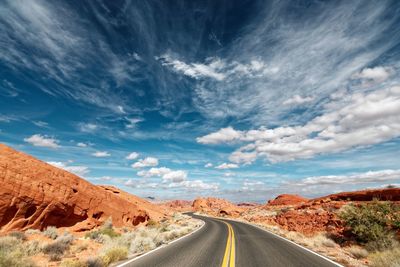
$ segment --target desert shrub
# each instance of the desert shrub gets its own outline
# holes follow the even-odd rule
[[[41,234],[42,232],[40,230],[36,229],[29,229],[25,231],[25,234],[30,235],[37,234]]]
[[[0,237],[0,252],[8,253],[18,247],[18,246],[23,242],[15,237],[9,236],[3,236],[5,237]]]
[[[111,229],[113,228],[112,219],[111,217],[109,218],[105,221],[101,227],[101,229]]]
[[[369,260],[370,258],[370,265],[374,267],[393,267],[400,266],[400,248],[396,248],[391,250],[387,250],[383,252],[376,252],[370,255]]]
[[[91,257],[86,260],[87,267],[101,267],[105,266],[105,263],[104,265],[103,260],[97,257]]]
[[[353,247],[349,247],[348,250],[353,256],[354,258],[358,259],[362,259],[367,257],[369,253],[368,252],[368,251],[363,248],[356,246],[351,246]]]
[[[14,237],[15,237],[20,240],[25,241],[27,240],[27,238],[24,232],[16,231],[14,231],[12,232],[7,235]]]
[[[28,257],[29,256],[35,255],[41,252],[41,247],[38,241],[36,240],[32,240],[23,244],[23,249]]]
[[[61,236],[57,237],[56,240],[58,242],[63,243],[67,245],[71,245],[73,243],[74,239],[75,239],[73,235],[67,232],[66,232]]]
[[[58,237],[57,228],[53,226],[49,226],[51,227],[47,227],[42,233],[47,237],[52,239],[56,239]]]
[[[87,263],[79,260],[65,259],[67,260],[63,260],[60,265],[62,267],[86,267],[88,266]]]
[[[375,200],[372,203],[364,204],[357,206],[349,205],[338,214],[344,221],[359,242],[367,245],[370,250],[382,250],[393,246],[393,239],[391,233],[393,226],[394,215],[398,210],[393,204],[386,202],[382,202]]]
[[[78,244],[75,248],[74,246],[74,251],[72,252],[77,253],[87,250],[88,246],[88,244],[86,243],[82,244]]]
[[[128,254],[128,249],[125,247],[113,247],[115,248],[111,248],[106,251],[105,252],[102,259],[103,259],[103,261],[104,265],[108,266],[110,264],[114,262],[122,260],[127,258]]]
[[[0,266],[9,267],[7,266],[18,267],[36,267],[36,265],[29,259],[25,258],[22,254],[16,253],[9,253],[9,254],[2,252],[0,252]]]
[[[70,243],[64,240],[60,239],[53,242],[44,246],[42,250],[45,254],[49,255],[51,261],[57,261],[61,260],[62,257],[66,250],[67,251],[69,249]]]
[[[110,229],[108,224],[104,227],[102,227],[99,229],[91,231],[85,234],[85,238],[89,238],[90,239],[95,240],[100,243],[104,243],[104,239],[101,235],[105,235],[111,238],[119,237],[122,234],[117,233],[112,227],[112,225]]]
[[[21,240],[13,236],[5,236],[0,238],[0,266],[27,267],[35,266],[26,256],[25,252],[23,248]]]
[[[157,227],[159,225],[158,222],[157,222],[154,220],[150,219],[147,223],[146,226],[153,227]]]

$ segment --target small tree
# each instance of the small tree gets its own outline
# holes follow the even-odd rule
[[[380,250],[393,246],[393,239],[392,228],[396,226],[396,222],[395,215],[398,210],[399,209],[389,202],[382,202],[375,199],[373,202],[356,206],[352,205],[347,206],[339,215],[344,221],[359,242],[366,244],[370,250]]]

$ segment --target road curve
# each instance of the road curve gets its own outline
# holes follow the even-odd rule
[[[192,217],[203,220],[205,224],[200,230],[189,236],[169,245],[123,265],[125,267],[182,267],[195,267],[200,266],[209,267],[216,266],[221,267],[227,260],[229,263],[229,251],[228,247],[232,247],[233,252],[230,258],[231,262],[225,266],[248,267],[270,266],[277,267],[332,267],[337,265],[298,246],[254,226],[239,222],[212,218],[196,215],[192,215]],[[233,241],[233,246],[229,240]],[[228,225],[232,226],[230,230]]]

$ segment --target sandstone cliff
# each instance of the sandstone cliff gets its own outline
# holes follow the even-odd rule
[[[74,226],[75,230],[83,230],[93,228],[112,216],[114,226],[133,226],[146,221],[151,218],[157,220],[167,215],[165,211],[159,211],[159,208],[146,201],[114,188],[96,186],[81,178],[66,171],[57,168],[26,154],[17,151],[0,143],[0,223],[1,231],[6,231],[14,229],[26,229],[30,228],[43,229],[48,226],[65,227],[70,227]]]

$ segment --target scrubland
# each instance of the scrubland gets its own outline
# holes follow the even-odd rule
[[[43,231],[35,230],[28,230],[24,232],[12,232],[0,237],[0,266],[30,267],[39,266],[87,267],[103,267],[122,260],[139,255],[189,233],[197,228],[201,226],[201,221],[195,220],[188,216],[176,213],[171,219],[158,222],[150,220],[146,225],[142,225],[135,228],[117,228],[113,227],[111,219],[107,220],[100,228],[84,233],[72,233],[65,229],[57,229],[54,227],[49,227]]]

